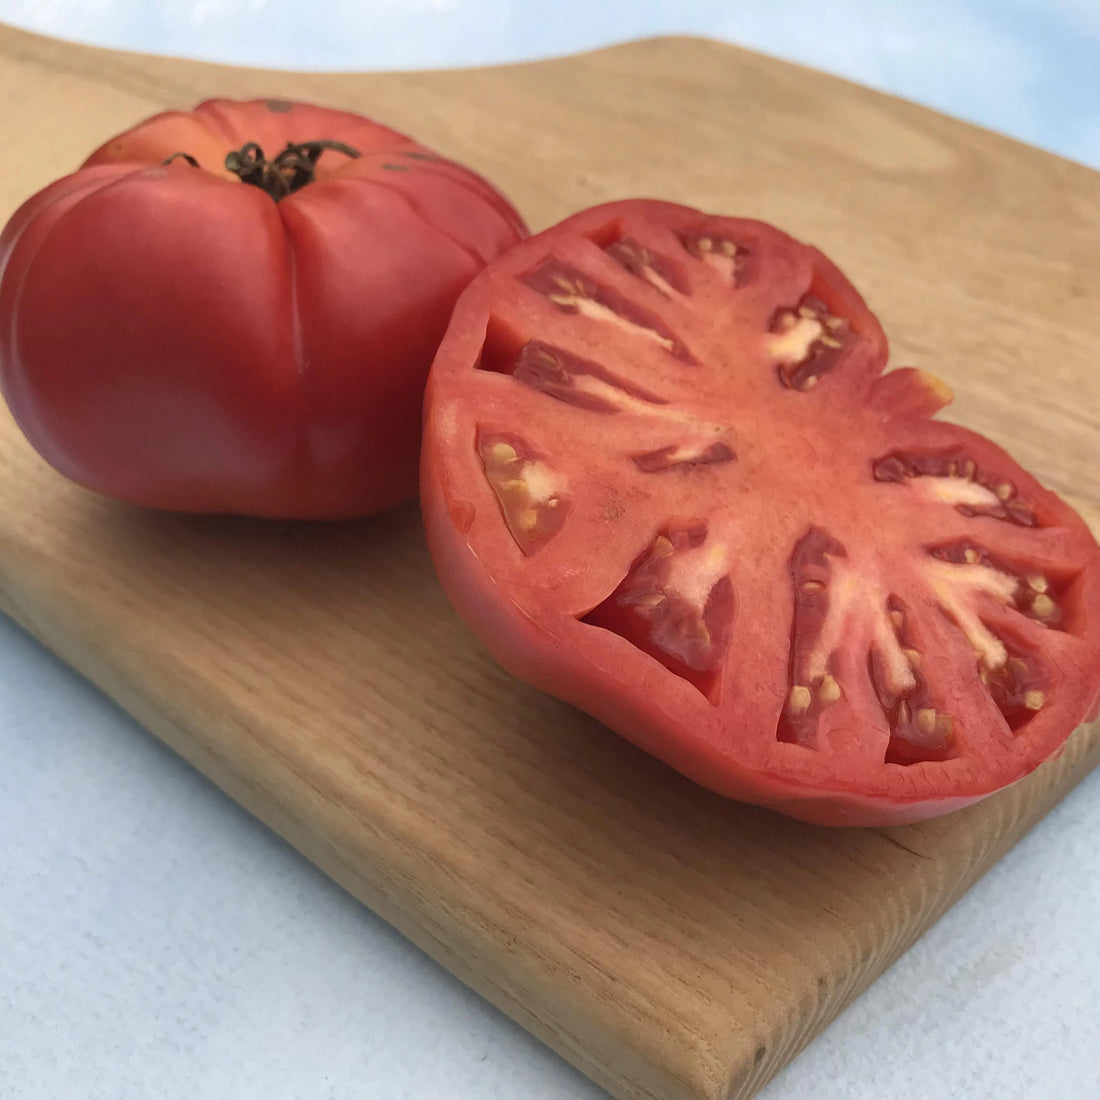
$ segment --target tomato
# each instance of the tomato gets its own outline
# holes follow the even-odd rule
[[[680,206],[642,200],[597,206],[520,245],[485,270],[461,297],[427,384],[421,495],[430,550],[449,598],[499,661],[519,677],[580,707],[712,791],[825,825],[873,825],[920,820],[969,804],[1015,781],[1058,752],[1073,728],[1096,712],[1100,688],[1100,550],[1082,520],[990,441],[930,417],[951,398],[944,384],[915,368],[884,371],[888,344],[876,319],[842,273],[821,253],[760,222],[708,215]]]
[[[383,509],[415,493],[423,384],[457,295],[485,264],[527,234],[513,207],[484,179],[390,129],[355,114],[274,100],[243,102],[209,100],[190,112],[165,112],[107,142],[77,171],[36,194],[15,214],[0,238],[0,386],[21,429],[44,458],[68,477],[104,494],[165,509],[309,518],[362,515]]]

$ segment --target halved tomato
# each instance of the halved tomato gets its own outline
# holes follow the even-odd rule
[[[1100,550],[1081,519],[990,441],[930,417],[951,398],[944,384],[914,368],[885,373],[887,339],[857,292],[822,254],[763,224],[640,199],[591,209],[518,246],[488,268],[462,296],[429,378],[421,497],[431,550],[446,592],[498,660],[517,676],[580,707],[707,788],[817,823],[863,825],[915,821],[967,805],[1017,780],[1058,751],[1074,727],[1096,712],[1100,685]]]

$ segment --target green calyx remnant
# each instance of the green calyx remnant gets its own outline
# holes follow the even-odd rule
[[[226,155],[225,168],[243,182],[261,188],[276,202],[296,192],[315,180],[318,159],[325,151],[332,150],[353,159],[361,156],[359,150],[338,141],[322,141],[290,143],[274,158],[266,158],[261,147],[256,142],[250,142]],[[193,167],[201,167],[195,158],[183,152],[178,152],[165,159],[164,164],[168,164],[178,158],[184,160]]]

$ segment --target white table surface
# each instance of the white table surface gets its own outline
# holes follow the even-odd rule
[[[607,1095],[406,942],[8,621],[0,616],[0,1099],[5,1100],[336,1100],[598,1098]],[[772,4],[463,0],[0,0],[0,21],[96,44],[271,66],[348,69],[442,66],[537,57],[663,31],[702,32],[827,69],[912,98],[1100,167],[1100,2],[1093,0],[782,1]],[[767,1100],[1100,1099],[1100,776],[1097,771],[1080,786],[889,972],[854,1004],[761,1094]]]

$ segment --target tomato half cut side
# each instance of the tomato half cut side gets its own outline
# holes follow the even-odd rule
[[[889,371],[885,334],[857,292],[824,255],[767,225],[641,199],[593,208],[514,248],[480,274],[460,300],[428,381],[421,496],[429,544],[446,593],[497,659],[517,676],[578,706],[705,787],[816,823],[865,826],[919,820],[965,806],[1021,778],[1057,753],[1076,725],[1095,715],[1100,694],[1100,550],[1082,519],[991,442],[964,428],[930,419],[952,396],[944,384],[915,368]]]

